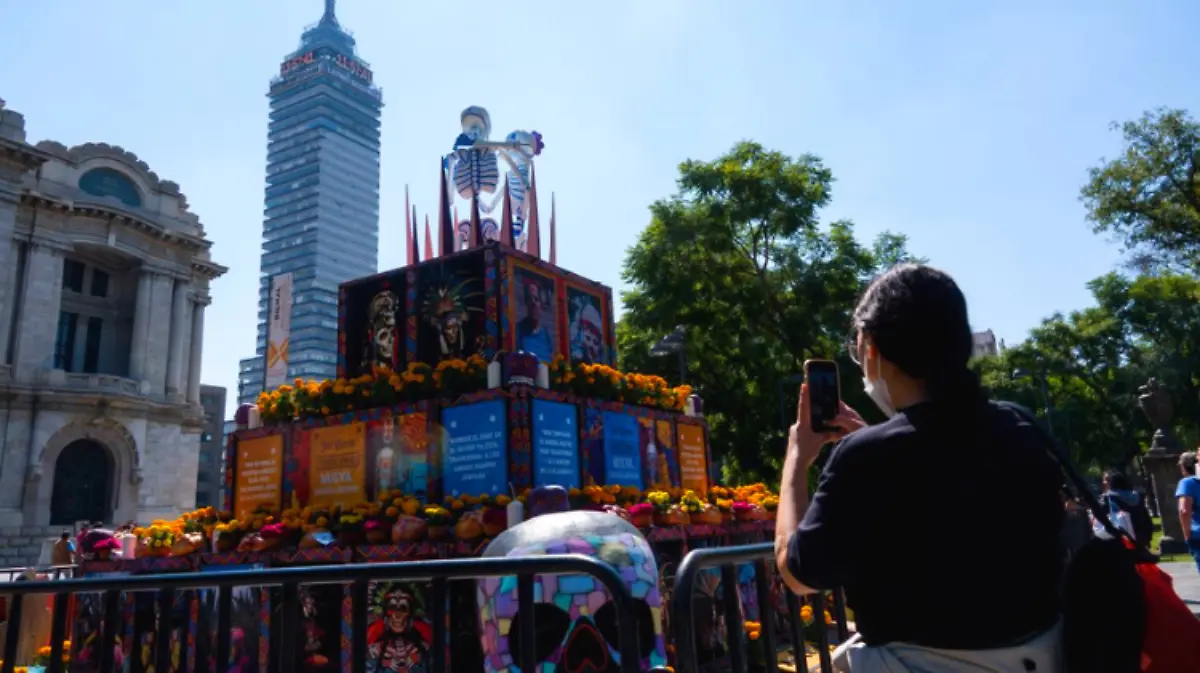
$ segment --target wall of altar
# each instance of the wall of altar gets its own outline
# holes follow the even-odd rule
[[[541,486],[581,487],[589,484],[635,486],[645,491],[655,487],[684,487],[703,494],[711,483],[712,463],[704,419],[648,408],[582,399],[566,394],[524,386],[468,394],[451,403],[432,401],[381,408],[237,432],[228,447],[226,483],[230,485],[231,508],[241,520],[259,507],[274,510],[312,505],[350,504],[377,500],[384,491],[398,489],[425,502],[439,502],[446,496],[508,493]]]
[[[556,354],[568,356],[575,362],[615,364],[615,331],[611,289],[520,252],[493,242],[477,248],[343,283],[339,292],[338,376],[346,379],[370,372],[373,365],[384,365],[397,372],[413,361],[435,366],[446,359],[463,359],[477,354],[489,359],[498,351],[526,350],[548,364]]]

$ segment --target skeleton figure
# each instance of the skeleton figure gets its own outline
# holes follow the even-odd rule
[[[427,669],[426,657],[431,639],[431,632],[427,623],[420,619],[421,613],[420,606],[414,594],[400,586],[384,585],[378,595],[375,615],[377,619],[367,628],[368,656],[367,673],[424,673]]]
[[[618,615],[603,586],[590,576],[576,575],[550,576],[535,576],[535,605],[518,608],[516,577],[480,579],[477,592],[485,673],[518,673],[521,656],[520,610],[533,609],[537,626],[533,656],[537,663],[534,671],[520,673],[549,673],[559,670],[600,673],[616,673],[620,666],[616,621],[630,615]],[[578,553],[594,556],[615,567],[634,595],[640,670],[666,665],[658,569],[650,545],[635,527],[618,517],[600,512],[574,511],[542,515],[506,530],[489,545],[483,556],[494,557]]]
[[[488,140],[491,129],[490,116],[484,108],[477,106],[470,106],[461,113],[462,132],[455,141],[452,173],[456,191],[462,198],[471,199],[484,193],[495,193],[499,180],[499,172],[496,151],[484,145]]]
[[[368,310],[368,337],[365,344],[366,352],[363,359],[364,370],[380,366],[395,370],[397,366],[398,355],[396,348],[398,341],[396,317],[399,302],[396,294],[391,291],[382,291],[371,300]]]

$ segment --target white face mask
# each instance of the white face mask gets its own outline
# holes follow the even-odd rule
[[[872,382],[864,371],[863,383],[865,392],[883,413],[890,418],[896,414],[896,410],[893,406],[885,380],[880,376],[878,382]]]

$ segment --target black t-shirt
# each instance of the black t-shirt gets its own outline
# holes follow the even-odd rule
[[[1064,514],[1061,473],[1046,453],[1046,437],[1005,409],[989,404],[971,421],[941,404],[923,403],[904,410],[883,424],[862,429],[841,441],[833,450],[803,521],[791,538],[788,551],[789,570],[802,584],[819,589],[843,588],[865,641],[872,645],[899,642],[948,649],[984,649],[1004,646],[1052,626],[1059,612],[1058,591],[1062,560],[1059,539]]]

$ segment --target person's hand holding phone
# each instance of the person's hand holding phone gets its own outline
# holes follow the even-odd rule
[[[803,469],[810,467],[819,455],[823,446],[831,441],[835,441],[854,431],[866,426],[866,422],[857,412],[843,402],[839,402],[838,414],[828,423],[835,428],[831,431],[818,431],[811,427],[810,399],[808,395],[808,384],[804,383],[801,387],[799,396],[796,422],[790,427],[788,452],[795,452]]]

